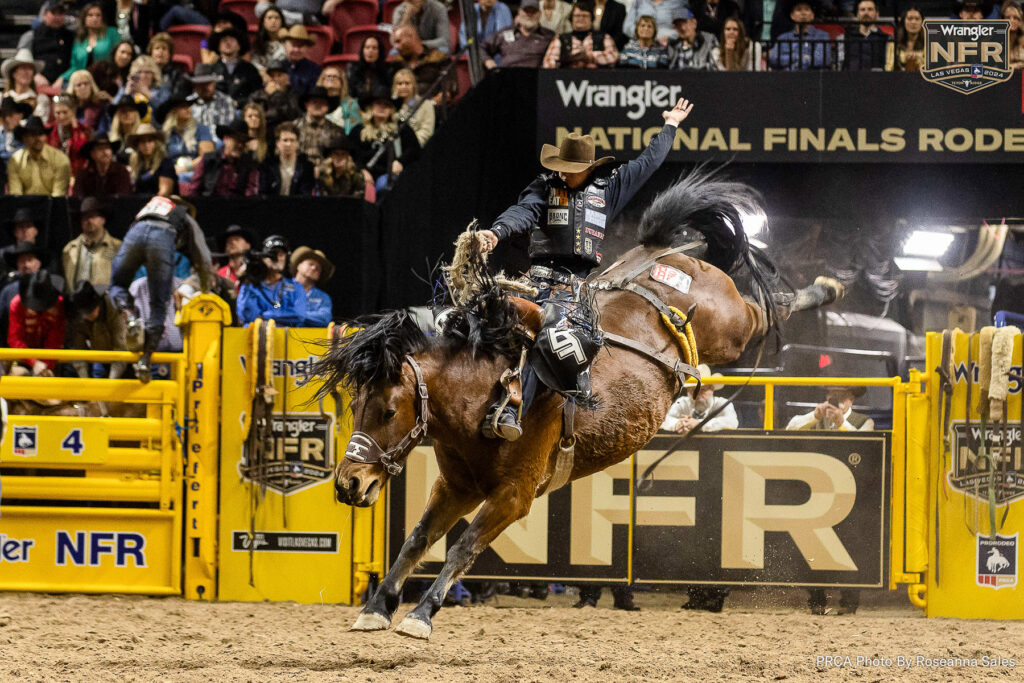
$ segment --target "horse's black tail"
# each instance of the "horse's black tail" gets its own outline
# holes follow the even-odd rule
[[[778,272],[769,257],[761,250],[750,245],[742,225],[742,215],[764,215],[760,194],[746,184],[723,179],[720,170],[698,166],[673,185],[659,194],[643,214],[638,229],[638,240],[642,245],[650,247],[670,247],[679,242],[688,231],[701,233],[707,243],[706,260],[730,275],[741,263],[746,265],[754,292],[766,314],[769,331],[777,329],[777,314],[771,287],[778,279]]]

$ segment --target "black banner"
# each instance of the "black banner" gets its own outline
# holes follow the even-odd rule
[[[598,154],[612,154],[622,161],[636,157],[662,126],[661,112],[672,107],[680,96],[694,102],[693,113],[680,125],[669,161],[686,162],[713,160],[748,162],[1018,163],[1024,148],[1024,120],[1021,109],[1021,76],[1015,73],[1009,82],[966,97],[960,93],[926,81],[916,73],[837,72],[728,73],[684,71],[542,70],[538,78],[537,145],[559,141],[570,132],[594,135]]]
[[[764,432],[747,430],[698,436],[657,468],[651,485],[637,498],[631,486],[637,475],[665,451],[675,438],[660,435],[634,457],[535,501],[530,514],[499,537],[479,558],[466,578],[507,577],[565,581],[665,583],[768,584],[879,587],[885,584],[888,541],[889,436],[885,433]],[[408,530],[416,522],[437,471],[430,449],[419,449],[405,476],[390,483],[388,558],[393,563]],[[428,555],[418,576],[437,575],[446,552],[468,525],[464,519]]]
[[[334,553],[338,552],[338,534],[334,533],[299,532],[277,532],[257,531],[254,535],[254,542],[250,542],[249,531],[232,531],[232,551],[247,551],[251,549],[258,552],[273,552]]]

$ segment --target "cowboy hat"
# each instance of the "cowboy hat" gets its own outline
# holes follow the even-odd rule
[[[135,131],[127,136],[126,141],[127,146],[131,148],[135,148],[138,142],[146,138],[152,138],[164,142],[165,140],[165,135],[162,131],[158,130],[148,123],[141,123],[135,130]]]
[[[13,217],[5,221],[5,226],[12,230],[18,223],[30,223],[34,225],[36,221],[33,211],[28,207],[19,207],[14,213]]]
[[[833,393],[846,394],[851,394],[855,399],[864,396],[868,388],[864,386],[853,386],[831,385],[826,387],[826,395]]]
[[[56,304],[60,295],[49,274],[44,268],[34,273],[22,276],[19,283],[19,294],[23,305],[30,310],[40,312],[48,310]]]
[[[80,219],[93,214],[106,215],[106,208],[102,200],[96,197],[86,197],[81,202],[76,212]]]
[[[308,45],[312,45],[316,42],[315,38],[311,37],[303,24],[295,24],[287,30],[279,33],[278,38],[281,42],[292,40],[298,42],[304,42]]]
[[[540,163],[546,169],[557,172],[580,173],[589,171],[597,167],[614,161],[614,156],[606,156],[595,160],[595,144],[593,138],[589,135],[582,135],[571,133],[563,139],[559,147],[547,144],[543,145],[540,155]]]
[[[18,113],[23,118],[30,116],[33,110],[29,104],[22,102],[18,102],[11,97],[4,97],[0,102],[0,117],[6,116],[12,113]]]
[[[721,389],[726,385],[723,384],[709,384],[708,380],[725,377],[719,373],[712,373],[710,367],[707,365],[702,363],[697,367],[701,380],[703,388],[710,388],[714,391],[717,391]]]
[[[241,118],[237,118],[229,124],[216,126],[216,133],[217,137],[223,139],[227,137],[243,138],[246,142],[251,138],[247,124]]]
[[[247,32],[244,33],[235,28],[230,28],[211,34],[208,39],[208,49],[219,54],[219,45],[222,39],[227,37],[231,37],[235,38],[239,45],[239,54],[244,55],[251,50]]]
[[[21,65],[32,65],[37,73],[41,71],[45,66],[45,62],[41,60],[37,60],[33,59],[32,51],[27,48],[22,48],[17,50],[14,56],[4,61],[0,66],[0,73],[6,81],[11,81],[11,74],[15,68]]]
[[[332,135],[328,141],[320,146],[321,154],[326,157],[330,155],[333,151],[338,150],[345,151],[351,155],[354,150],[353,145],[346,135]]]
[[[401,108],[402,103],[400,99],[392,96],[390,89],[386,85],[378,84],[373,87],[365,94],[358,99],[358,105],[361,110],[367,110],[375,101],[384,101],[393,106],[397,109]]]
[[[88,141],[81,146],[79,154],[83,158],[88,158],[95,147],[103,145],[111,148],[112,152],[116,154],[119,150],[121,145],[120,141],[111,141],[109,137],[108,133],[97,133]]]
[[[322,251],[305,246],[299,246],[292,254],[290,258],[290,268],[293,273],[297,273],[297,267],[305,260],[312,259],[319,263],[321,270],[321,275],[319,283],[325,283],[333,276],[335,268]]]
[[[17,244],[13,250],[3,252],[4,259],[9,270],[16,270],[19,256],[25,254],[32,254],[43,263],[47,263],[49,259],[49,252],[32,242],[26,241],[22,241]]]
[[[290,63],[287,59],[273,59],[267,63],[265,70],[268,74],[272,72],[288,72]]]
[[[256,239],[252,233],[237,224],[232,224],[217,238],[218,251],[222,253],[226,253],[226,245],[227,241],[230,237],[237,236],[242,237],[245,241],[251,245],[256,244]]]
[[[13,132],[16,140],[21,141],[25,135],[45,135],[49,133],[48,129],[39,116],[31,116],[15,127]]]
[[[329,110],[332,111],[338,107],[341,99],[337,96],[331,96],[325,88],[321,86],[312,86],[301,98],[301,103],[303,107],[311,100],[316,99],[322,99],[326,101]]]
[[[222,76],[214,72],[212,64],[200,64],[194,68],[194,74],[185,77],[193,84],[216,83],[223,81]]]
[[[103,295],[98,292],[89,280],[82,280],[76,287],[70,298],[70,302],[76,318],[83,318],[103,302]]]
[[[136,101],[130,97],[122,97],[118,102],[109,104],[108,109],[109,116],[113,118],[121,108],[130,109],[134,109],[138,114],[140,119],[145,117],[149,107],[148,103],[144,101]]]

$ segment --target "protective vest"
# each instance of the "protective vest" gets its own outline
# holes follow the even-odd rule
[[[602,258],[602,243],[605,236],[607,217],[606,191],[609,180],[605,177],[593,179],[588,185],[572,190],[552,176],[549,180],[547,204],[541,215],[539,223],[531,232],[529,251],[531,259],[551,258],[555,259],[576,258],[586,263],[598,265]]]

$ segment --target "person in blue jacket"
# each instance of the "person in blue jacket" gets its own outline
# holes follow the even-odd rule
[[[307,307],[305,317],[300,327],[327,327],[333,318],[331,297],[316,286],[319,284],[326,283],[334,274],[334,267],[323,252],[306,246],[299,246],[290,258],[291,269],[297,282],[305,294]]]
[[[249,273],[249,281],[241,285],[237,301],[237,314],[242,324],[247,325],[257,319],[274,320],[279,327],[292,327],[301,326],[306,315],[306,297],[300,285],[285,275],[288,260],[289,246],[284,237],[277,235],[271,235],[264,240],[261,250],[262,264],[265,268],[265,273]],[[250,265],[247,270],[259,270]]]

